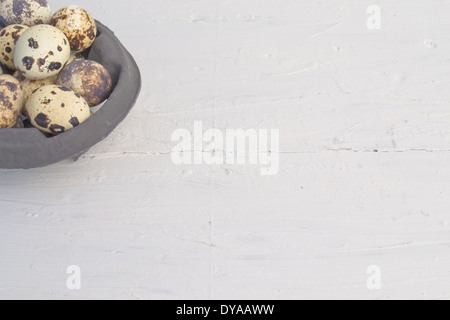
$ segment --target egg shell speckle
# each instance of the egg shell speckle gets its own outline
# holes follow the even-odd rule
[[[14,54],[14,60],[16,68],[27,78],[33,80],[43,79],[57,75],[67,62],[70,56],[70,48],[67,37],[58,29],[49,25],[39,25],[30,28],[24,32],[17,42]]]
[[[53,134],[59,134],[69,130],[79,125],[90,117],[90,108],[84,99],[73,91],[62,86],[54,85],[42,87],[35,91],[26,103],[26,111],[33,126],[46,133]]]
[[[88,60],[74,62],[66,66],[61,72],[58,77],[57,83],[73,90],[82,96],[91,107],[97,106],[108,98],[112,89],[112,82],[111,77],[107,69],[97,62]]]
[[[13,57],[16,44],[21,35],[30,27],[23,25],[14,24],[6,27],[0,31],[0,61],[3,65],[12,70],[16,70],[14,62],[14,57]]]
[[[0,128],[9,128],[15,125],[20,115],[21,111],[23,98],[23,94],[21,86],[18,80],[13,77],[9,75],[0,75]]]
[[[28,26],[33,26],[41,24],[48,24],[51,22],[52,14],[51,8],[46,0],[0,0],[0,22],[4,25],[20,24]]]
[[[80,52],[89,48],[93,43],[97,34],[97,29],[95,21],[90,13],[86,10],[78,6],[68,6],[57,11],[53,16],[51,24],[61,30],[67,37],[70,43],[71,49],[74,52]]]

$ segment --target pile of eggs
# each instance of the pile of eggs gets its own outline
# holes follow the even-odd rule
[[[6,27],[0,30],[0,61],[3,71],[0,69],[0,129],[24,127],[24,122],[32,125],[48,135],[57,135],[76,127],[92,115],[91,108],[100,105],[109,97],[112,89],[112,79],[106,68],[97,62],[85,59],[83,53],[91,47],[97,36],[96,22],[88,11],[78,6],[70,6],[60,9],[54,15],[46,0],[0,0],[0,23]]]

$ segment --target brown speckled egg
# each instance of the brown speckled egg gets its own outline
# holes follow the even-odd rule
[[[3,65],[12,70],[16,70],[13,57],[16,44],[19,38],[29,27],[24,25],[20,25],[14,24],[16,25],[11,25],[6,27],[0,31],[0,61]]]
[[[28,100],[25,107],[30,120],[33,126],[46,133],[55,134],[59,134],[69,130],[79,125],[90,117],[90,109],[88,105],[81,96],[66,87],[55,85],[41,87],[35,91]]]
[[[21,86],[18,80],[13,77],[9,75],[0,75],[0,128],[8,128],[13,127],[16,123],[20,115],[21,111],[23,98],[23,94]]]
[[[39,25],[30,28],[24,32],[17,42],[14,54],[14,62],[17,69],[27,78],[31,80],[43,79],[57,75],[62,69],[70,57],[70,48],[67,37],[58,29],[49,25]]]
[[[112,89],[112,81],[109,72],[99,63],[89,60],[82,61],[77,61],[66,66],[61,72],[58,77],[57,84],[70,88],[82,96],[91,107],[97,106],[108,98]]]
[[[83,51],[90,47],[96,38],[97,32],[95,21],[90,13],[84,9],[78,6],[68,6],[57,11],[53,16],[51,24],[61,30],[66,35],[69,40],[72,51],[77,52]]]
[[[16,71],[13,75],[13,77],[17,79],[21,83],[23,91],[23,105],[25,105],[32,93],[38,89],[44,86],[51,85],[55,85],[56,83],[56,77],[52,77],[44,79],[36,80],[30,80],[24,77],[20,72]]]
[[[47,1],[45,0],[0,0],[0,20],[3,25],[21,24],[31,27],[40,24],[50,24],[52,16],[52,11]]]

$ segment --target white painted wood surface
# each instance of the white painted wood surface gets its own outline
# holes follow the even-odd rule
[[[53,8],[75,3],[85,7],[115,32],[140,64],[144,82],[141,97],[130,115],[111,136],[91,150],[77,162],[67,161],[43,169],[0,171],[0,298],[79,299],[83,298],[160,299],[285,299],[316,298],[375,299],[450,299],[450,62],[450,1],[402,0],[393,1],[329,0],[206,0],[52,1]],[[257,166],[175,166],[170,159],[172,131],[181,128],[192,129],[194,121],[203,121],[204,125],[221,129],[248,128],[280,129],[281,162],[278,176],[261,177]],[[66,288],[66,267],[77,264],[82,270],[82,290],[71,291]],[[382,7],[382,30],[368,31],[366,8],[374,3]],[[366,269],[373,264],[381,268],[382,290],[368,291]]]

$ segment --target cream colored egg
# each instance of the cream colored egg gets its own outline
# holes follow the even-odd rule
[[[95,39],[97,34],[97,30],[95,21],[90,13],[86,10],[78,6],[68,6],[57,11],[53,16],[51,24],[61,30],[66,35],[69,40],[72,52],[80,52],[85,50],[91,46]]]
[[[28,79],[33,80],[43,79],[57,75],[67,62],[70,56],[70,48],[67,37],[58,29],[49,25],[39,25],[30,28],[24,32],[17,42],[14,54],[14,60],[16,68]]]
[[[90,108],[84,99],[73,91],[64,87],[56,85],[51,85],[42,87],[35,91],[28,100],[25,107],[30,120],[33,126],[46,133],[55,134],[60,134],[69,130],[79,125],[90,117]]]
[[[18,80],[13,77],[9,75],[0,75],[0,128],[8,128],[13,127],[16,123],[20,115],[21,111],[23,98],[23,94],[21,86]]]
[[[52,11],[47,1],[45,0],[1,0],[0,5],[0,20],[3,25],[22,24],[30,27],[35,25],[44,24],[50,24],[52,16]]]
[[[10,25],[6,27],[0,31],[0,62],[5,66],[11,70],[16,70],[14,62],[14,57],[13,57],[16,44],[21,35],[30,27],[23,25],[14,24],[16,25]]]

